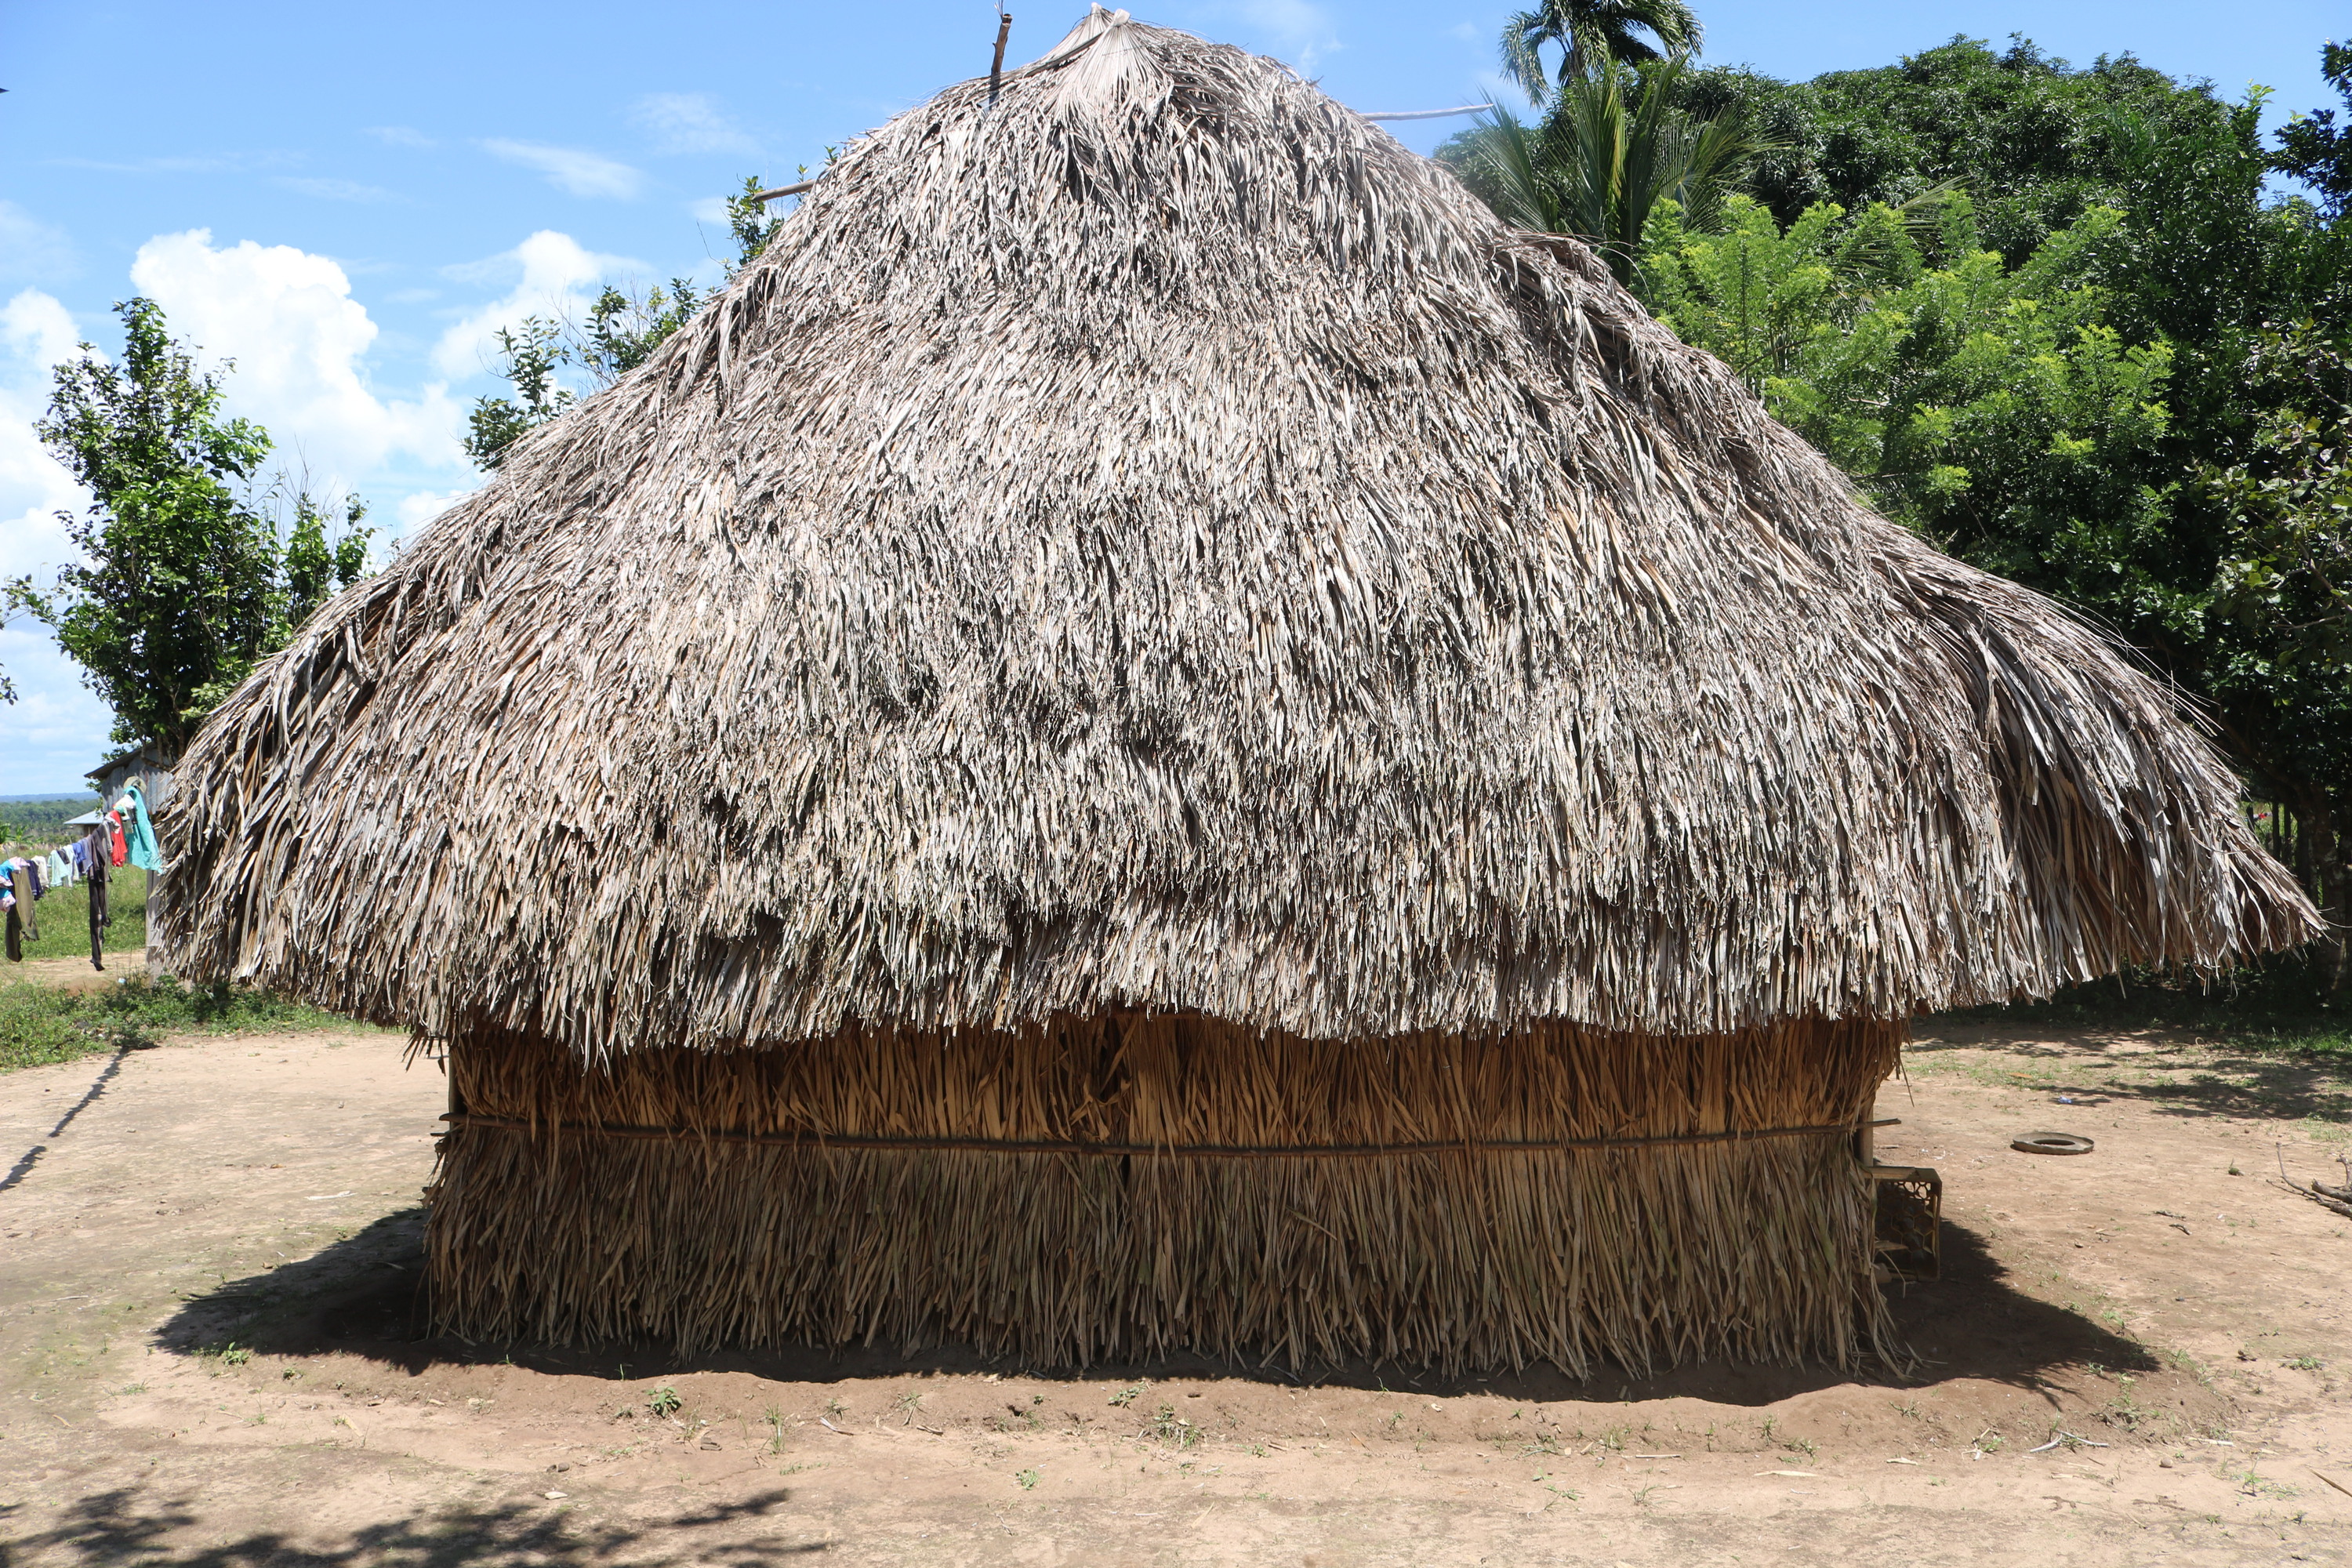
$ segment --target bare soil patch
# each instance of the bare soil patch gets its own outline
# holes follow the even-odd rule
[[[0,984],[28,983],[75,992],[85,992],[108,987],[121,980],[147,975],[144,948],[104,952],[104,970],[94,968],[86,952],[78,957],[30,958],[0,971]]]
[[[2347,1560],[2351,1536],[2352,1448],[2342,1284],[2352,1226],[2264,1178],[2332,1174],[2346,1137],[2347,1083],[2326,1063],[2237,1057],[2176,1037],[2051,1035],[1954,1028],[1922,1037],[1881,1098],[1885,1159],[1937,1165],[1947,1180],[1946,1279],[1904,1291],[1895,1313],[1919,1362],[1908,1371],[1702,1366],[1573,1383],[1547,1371],[1452,1382],[1394,1368],[1258,1369],[1168,1363],[1043,1376],[947,1352],[904,1358],[879,1349],[676,1358],[658,1348],[471,1345],[424,1333],[417,1204],[444,1089],[431,1063],[405,1069],[396,1037],[320,1034],[200,1037],[0,1078],[0,1564],[740,1563],[813,1555],[847,1563],[1687,1563],[1846,1561],[2237,1563]],[[2045,1129],[2093,1137],[2095,1153],[2062,1159],[2011,1152],[2011,1138]]]

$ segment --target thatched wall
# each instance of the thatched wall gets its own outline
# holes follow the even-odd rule
[[[1871,1194],[1853,1157],[1853,1131],[1896,1054],[1898,1026],[1800,1023],[1727,1037],[1646,1038],[1552,1026],[1495,1039],[1432,1035],[1363,1046],[1257,1034],[1196,1018],[1126,1016],[1002,1032],[853,1031],[788,1048],[728,1053],[642,1051],[586,1072],[562,1049],[517,1036],[459,1038],[450,1058],[462,1119],[446,1142],[429,1231],[435,1307],[445,1326],[478,1339],[918,1346],[959,1342],[1038,1365],[1071,1365],[1186,1351],[1289,1365],[1363,1357],[1457,1367],[1550,1362],[1580,1375],[1602,1357],[1634,1366],[1708,1357],[1854,1360],[1880,1322],[1870,1279]]]

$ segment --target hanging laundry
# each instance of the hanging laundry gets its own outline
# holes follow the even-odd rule
[[[106,813],[106,835],[108,853],[111,867],[120,868],[126,864],[128,852],[121,817],[118,812],[110,810]]]
[[[93,968],[103,972],[101,930],[111,922],[107,896],[110,857],[107,844],[107,830],[103,825],[93,826],[79,846],[89,867],[88,878],[88,920]]]
[[[52,888],[62,888],[73,885],[76,879],[73,865],[66,850],[61,847],[51,852],[46,862],[47,879]]]
[[[163,868],[163,859],[152,823],[141,785],[134,783],[126,786],[125,798],[131,808],[128,823],[129,858],[131,864],[151,872],[160,872]]]
[[[21,959],[21,945],[16,938],[16,925],[21,924],[24,939],[38,941],[38,933],[34,904],[37,896],[34,868],[31,861],[19,858],[8,861],[9,878],[15,904],[10,936],[10,957]]]

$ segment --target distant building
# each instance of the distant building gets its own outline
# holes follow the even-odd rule
[[[160,809],[170,798],[173,784],[173,762],[168,761],[150,742],[112,758],[85,774],[108,806],[112,805],[129,783],[139,783],[150,811]]]

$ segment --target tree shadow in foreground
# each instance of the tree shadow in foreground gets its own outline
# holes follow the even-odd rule
[[[1445,1396],[1477,1392],[1531,1401],[1694,1398],[1747,1405],[1766,1405],[1802,1393],[1858,1383],[1915,1389],[1959,1379],[1988,1380],[2054,1396],[2085,1365],[2144,1374],[2161,1364],[2145,1345],[2112,1332],[2081,1313],[2020,1290],[1978,1233],[1947,1220],[1942,1226],[1943,1278],[1935,1283],[1893,1287],[1888,1300],[1896,1340],[1917,1362],[1853,1369],[1701,1363],[1648,1374],[1609,1369],[1580,1381],[1552,1367],[1452,1375],[1415,1366],[1361,1363],[1290,1369],[1185,1356],[1068,1369],[1035,1369],[951,1346],[904,1353],[872,1349],[807,1346],[715,1350],[682,1355],[658,1343],[608,1344],[584,1348],[519,1342],[478,1343],[433,1331],[424,1268],[423,1209],[402,1210],[306,1259],[239,1279],[187,1301],[161,1330],[162,1347],[190,1354],[218,1351],[231,1343],[273,1356],[353,1355],[414,1375],[435,1367],[511,1364],[545,1373],[636,1382],[698,1372],[737,1372],[781,1382],[823,1384],[925,1374],[1008,1373],[1072,1381],[1239,1377],[1267,1383],[1417,1391]]]
[[[2037,1070],[2014,1074],[2018,1088],[2069,1097],[2084,1103],[2111,1100],[2145,1103],[2160,1116],[2312,1118],[2340,1121],[2352,1115],[2352,1057],[2317,1052],[2257,1053],[2163,1035],[2079,1037],[2056,1044],[1954,1027],[1913,1040],[1905,1049],[1911,1058],[1931,1060],[1948,1052],[1983,1052],[2026,1059]],[[2149,1079],[2150,1072],[2181,1072],[2186,1079]]]
[[[635,1529],[523,1503],[443,1510],[428,1517],[369,1526],[335,1539],[304,1538],[269,1530],[193,1546],[175,1538],[205,1522],[193,1498],[148,1497],[140,1488],[125,1488],[81,1498],[45,1530],[26,1531],[16,1524],[23,1505],[0,1505],[0,1568],[30,1568],[35,1563],[79,1568],[133,1563],[161,1568],[591,1568],[594,1565],[674,1561],[675,1531],[755,1521],[788,1495],[779,1489]],[[697,1542],[696,1561],[723,1568],[747,1568],[827,1551],[825,1542],[741,1542],[730,1544]]]

